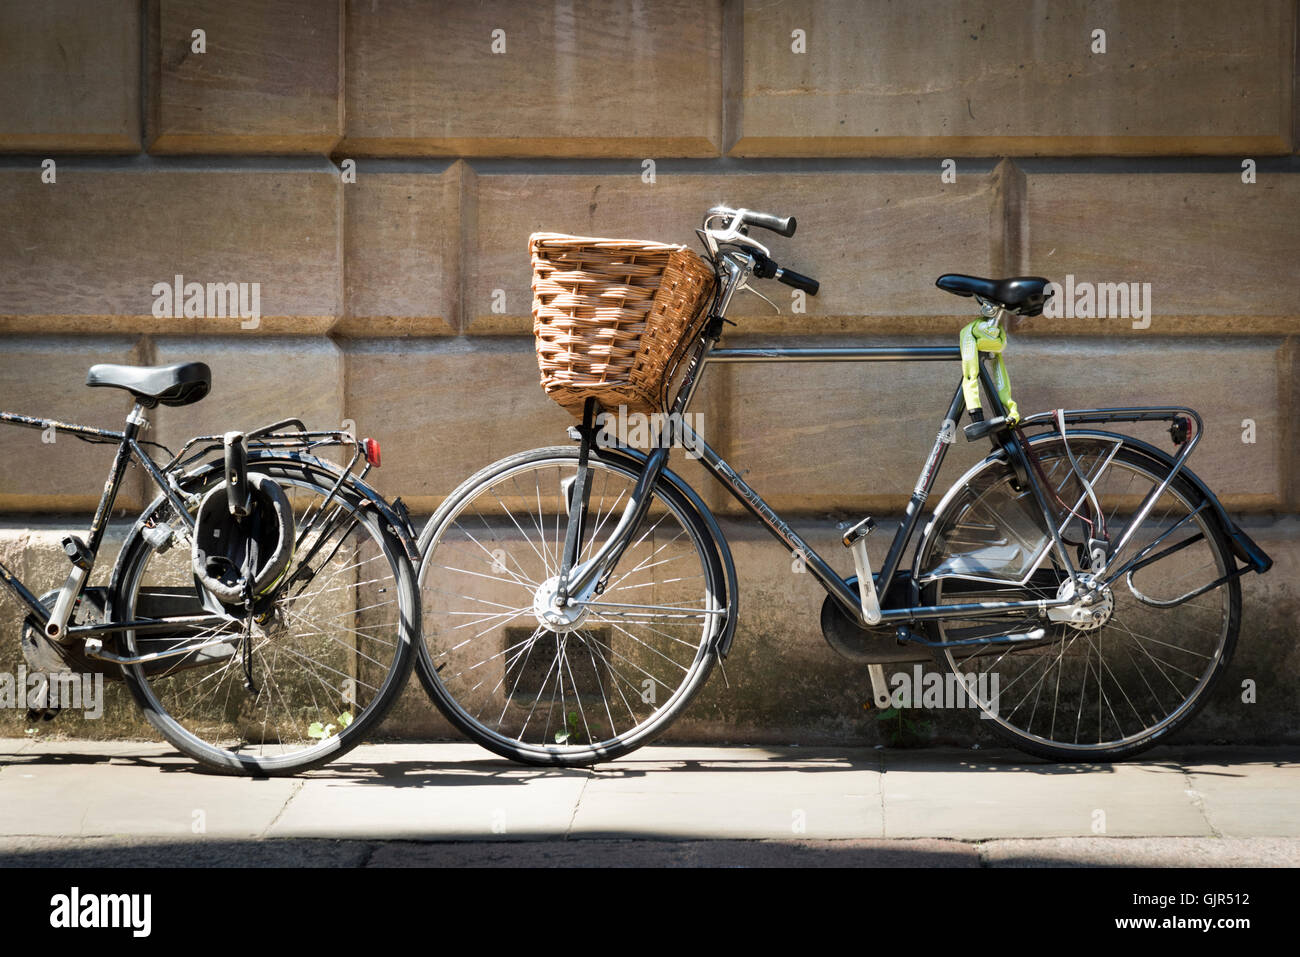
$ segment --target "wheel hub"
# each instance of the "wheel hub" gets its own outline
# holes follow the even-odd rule
[[[1086,573],[1079,576],[1080,587],[1076,595],[1075,581],[1068,579],[1060,584],[1056,598],[1071,600],[1069,605],[1048,609],[1048,620],[1067,624],[1079,631],[1094,631],[1106,626],[1115,609],[1113,595],[1109,587],[1097,588],[1094,576]]]
[[[587,610],[585,606],[571,604],[562,606],[558,600],[558,588],[559,576],[553,576],[541,584],[535,592],[533,603],[533,611],[539,623],[550,631],[561,634],[567,633],[578,628],[587,616]]]

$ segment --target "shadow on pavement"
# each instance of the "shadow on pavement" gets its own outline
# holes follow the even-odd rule
[[[1300,768],[1300,748],[1160,747],[1122,764],[1094,763],[1056,764],[1010,751],[979,753],[954,749],[893,749],[751,748],[699,747],[710,753],[690,758],[664,753],[696,750],[677,744],[660,748],[653,745],[618,760],[590,768],[549,768],[516,763],[476,749],[465,753],[483,756],[449,760],[392,759],[367,763],[366,745],[331,764],[298,777],[398,788],[481,786],[488,784],[519,785],[542,779],[591,776],[607,780],[629,780],[656,775],[748,773],[815,774],[861,771],[955,774],[1019,773],[1043,776],[1114,774],[1117,767],[1127,766],[1159,774],[1193,768],[1198,776],[1243,777],[1235,768],[1259,767]],[[75,753],[66,743],[57,751],[0,751],[0,770],[7,766],[61,766],[128,765],[170,774],[183,773],[219,777],[176,752],[141,756],[124,753]],[[419,743],[402,742],[402,751],[409,754]],[[446,744],[430,743],[432,749]]]
[[[31,839],[29,844],[14,846],[14,839],[6,839],[0,853],[0,866],[7,868],[44,867],[113,868],[204,867],[659,867],[979,867],[978,849],[955,841],[830,841],[670,840],[650,833],[617,840],[558,840],[459,842],[290,840],[86,841],[60,846],[60,839]]]

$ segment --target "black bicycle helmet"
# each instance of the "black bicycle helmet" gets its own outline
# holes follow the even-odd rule
[[[224,481],[206,493],[199,507],[193,536],[192,567],[197,583],[231,612],[243,614],[246,598],[256,599],[267,594],[283,576],[292,558],[296,531],[292,508],[282,488],[264,474],[252,473],[247,476],[249,496],[248,515],[241,517],[232,514]]]

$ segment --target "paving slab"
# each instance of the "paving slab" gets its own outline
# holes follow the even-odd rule
[[[857,838],[882,836],[880,804],[864,795],[840,794],[775,794],[756,792],[729,795],[670,792],[661,793],[629,792],[625,793],[598,793],[585,796],[575,815],[569,837],[631,837],[662,840],[692,838],[765,839],[796,836],[815,838],[846,837]]]
[[[1069,868],[1086,867],[1300,867],[1300,838],[1059,838],[1002,840],[979,843],[937,839],[759,840],[708,840],[434,841],[430,842],[309,839],[271,840],[210,839],[202,841],[148,837],[0,837],[0,868],[62,867],[75,868],[268,867],[488,868],[507,867],[718,867],[722,868],[781,867]]]
[[[581,770],[530,768],[499,759],[474,746],[457,744],[361,746],[340,761],[302,779],[302,788],[267,833],[270,838],[332,837],[344,838],[375,837],[416,840],[503,840],[564,838],[589,772]]]
[[[1280,834],[1300,834],[1300,797],[1295,784],[1300,776],[1300,759],[1279,757],[1273,760],[1226,763],[1192,760],[1186,767],[1190,795],[1198,802],[1215,833],[1227,837],[1265,837]]]
[[[0,742],[0,835],[65,837],[122,834],[202,840],[208,838],[260,837],[303,782],[287,778],[260,780],[213,775],[197,771],[193,763],[164,746],[135,742],[41,742],[39,747],[26,747],[19,753],[9,739]]]
[[[769,747],[719,748],[662,747],[645,748],[612,762],[595,767],[583,799],[598,793],[696,793],[745,792],[757,788],[769,793],[786,794],[823,793],[867,794],[878,801],[882,756],[870,748],[853,749],[777,748]]]
[[[177,752],[167,745],[153,741],[123,740],[97,741],[57,738],[33,735],[26,737],[0,738],[0,771],[10,766],[41,760],[51,763],[64,762],[76,762],[92,764],[114,757],[136,757],[147,760],[178,757]]]
[[[1147,757],[1120,765],[1049,764],[1011,752],[790,747],[649,747],[593,770],[536,768],[513,764],[468,743],[365,744],[330,766],[293,779],[254,780],[206,774],[161,743],[0,738],[0,864],[109,860],[120,850],[124,866],[203,865],[240,860],[239,845],[258,845],[249,866],[311,862],[387,866],[440,860],[496,866],[509,851],[412,850],[419,845],[544,842],[587,849],[517,852],[515,858],[542,866],[698,863],[733,866],[882,862],[904,866],[933,858],[933,866],[964,866],[975,851],[982,866],[1099,866],[1118,863],[1169,866],[1295,865],[1300,845],[1300,748],[1162,748]],[[805,850],[736,850],[730,857],[703,848],[731,841],[749,847],[783,845]]]
[[[1300,839],[1275,837],[1238,839],[1200,838],[1130,838],[1099,837],[1095,838],[1057,838],[997,840],[977,845],[981,864],[987,867],[1300,867]]]
[[[1052,764],[1010,755],[987,754],[974,759],[969,752],[939,751],[886,753],[883,792],[886,837],[940,837],[975,840],[1009,837],[1108,836],[1215,836],[1209,823],[1188,792],[1186,778],[1178,765],[1156,761],[1108,765]]]
[[[724,837],[732,839],[865,838],[882,836],[879,755],[868,749],[821,751],[806,749],[744,749],[662,748],[642,750],[594,771],[582,795],[569,836],[573,838],[637,837],[665,840],[684,837],[700,839]]]

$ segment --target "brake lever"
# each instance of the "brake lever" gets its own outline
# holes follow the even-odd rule
[[[781,314],[780,307],[774,302],[756,289],[751,286],[746,282],[740,287],[739,291],[748,292],[763,300],[773,307],[777,314]]]
[[[732,210],[716,207],[706,216],[705,227],[715,249],[727,245],[737,245],[757,250],[765,256],[771,256],[768,248],[742,231],[744,228],[743,217],[745,209]],[[727,225],[722,229],[715,229],[708,224],[715,218],[724,218]]]

